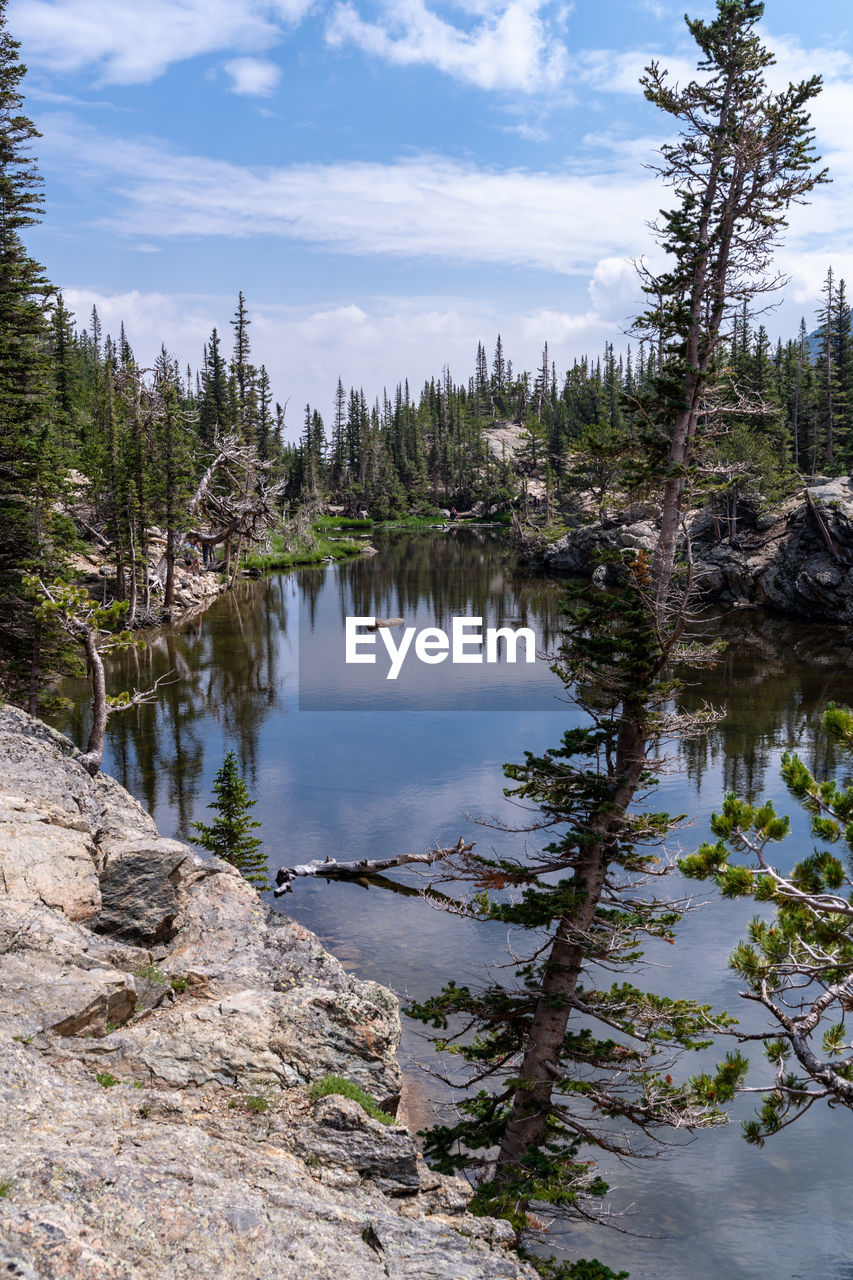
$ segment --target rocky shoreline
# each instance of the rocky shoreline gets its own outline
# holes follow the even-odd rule
[[[0,707],[0,1094],[5,1115],[0,1141],[0,1271],[27,1280],[48,1276],[100,1280],[248,1280],[267,1276],[282,1280],[534,1280],[535,1272],[516,1257],[509,1224],[467,1215],[468,1184],[429,1171],[406,1125],[373,1120],[356,1101],[334,1094],[312,1102],[309,1086],[333,1073],[357,1084],[385,1110],[396,1111],[400,1096],[399,1009],[389,990],[349,975],[309,931],[268,908],[233,868],[159,836],[151,818],[111,777],[87,775],[71,742],[16,708]]]
[[[703,599],[741,607],[764,607],[783,616],[827,623],[853,624],[853,483],[849,478],[817,479],[804,490],[763,513],[745,507],[733,538],[726,537],[719,518],[707,509],[693,514],[688,521],[697,590]],[[566,574],[599,574],[606,580],[613,577],[615,568],[600,565],[601,555],[628,549],[654,550],[657,534],[657,512],[651,507],[630,508],[605,522],[580,523],[549,547],[532,545],[522,551],[522,561],[533,567]]]

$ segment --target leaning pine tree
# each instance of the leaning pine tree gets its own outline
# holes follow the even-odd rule
[[[267,857],[262,850],[262,840],[250,833],[262,825],[248,815],[255,802],[250,796],[233,751],[228,751],[214,780],[213,789],[217,799],[209,806],[219,814],[211,825],[195,822],[191,826],[198,834],[190,837],[192,842],[235,866],[248,881],[261,891],[269,889]]]
[[[739,1057],[725,1062],[716,1076],[716,1102],[671,1075],[681,1051],[708,1044],[709,1010],[690,1001],[657,996],[628,982],[647,937],[673,942],[680,906],[649,888],[670,869],[657,850],[678,820],[634,803],[653,792],[665,760],[659,748],[668,740],[702,733],[717,721],[713,712],[682,716],[672,705],[678,689],[668,670],[674,661],[713,661],[715,653],[668,637],[664,645],[654,624],[649,564],[641,552],[621,564],[621,582],[611,591],[585,586],[573,591],[561,672],[584,716],[584,723],[565,732],[557,748],[504,769],[513,784],[506,793],[532,808],[534,816],[523,832],[547,831],[549,840],[539,852],[520,859],[491,859],[468,851],[450,862],[448,878],[474,881],[479,891],[461,908],[475,918],[500,922],[530,936],[511,983],[503,981],[478,992],[451,982],[439,995],[409,1007],[411,1015],[445,1032],[438,1045],[466,1063],[468,1096],[458,1104],[459,1122],[434,1128],[427,1136],[427,1153],[442,1171],[469,1169],[478,1179],[475,1208],[508,1217],[521,1232],[536,1201],[589,1214],[592,1197],[607,1191],[590,1154],[596,1147],[625,1156],[653,1154],[671,1129],[704,1127],[725,1121],[718,1105],[730,1098],[743,1070]]]
[[[652,305],[637,327],[656,349],[656,376],[648,393],[629,404],[635,467],[661,499],[661,534],[651,562],[627,552],[613,593],[593,585],[574,593],[560,668],[585,718],[554,750],[507,768],[515,798],[531,803],[537,815],[526,830],[546,829],[552,837],[540,852],[502,861],[469,854],[456,860],[449,874],[473,881],[480,891],[460,909],[528,931],[532,937],[511,981],[477,992],[452,984],[410,1012],[444,1032],[441,1043],[469,1065],[458,1121],[428,1134],[428,1150],[441,1169],[469,1169],[478,1181],[475,1204],[525,1227],[529,1205],[539,1201],[588,1213],[586,1193],[605,1190],[589,1154],[597,1148],[624,1155],[645,1154],[672,1128],[712,1125],[744,1075],[745,1062],[736,1054],[722,1064],[712,1084],[676,1083],[670,1069],[678,1050],[696,1045],[709,1025],[707,1011],[684,1000],[666,1000],[623,981],[608,986],[601,978],[635,968],[644,936],[671,939],[679,905],[651,894],[648,882],[664,870],[653,849],[675,825],[669,816],[642,807],[661,772],[661,744],[703,732],[714,715],[680,715],[674,666],[713,661],[714,653],[685,639],[693,571],[683,517],[727,314],[779,283],[768,272],[787,209],[824,177],[815,172],[807,103],[820,89],[816,78],[771,95],[763,75],[773,60],[754,31],[764,7],[753,0],[719,0],[713,22],[687,21],[699,48],[701,78],[680,89],[653,63],[643,81],[647,97],[674,119],[683,132],[662,151],[661,177],[678,199],[662,217],[658,236],[669,263],[659,276],[644,275]],[[578,1266],[557,1271],[565,1277],[595,1274]]]

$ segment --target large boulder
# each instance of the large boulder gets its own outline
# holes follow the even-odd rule
[[[338,1095],[331,1095],[320,1100],[314,1111],[313,1122],[300,1128],[295,1141],[300,1152],[312,1162],[354,1170],[357,1174],[374,1182],[388,1193],[396,1195],[414,1194],[420,1190],[421,1183],[418,1155],[412,1136],[404,1126],[387,1125],[368,1116],[357,1101]]]
[[[179,891],[181,880],[181,871],[185,864],[193,861],[185,846],[176,841],[156,837],[115,842],[104,860],[99,879],[101,907],[97,924],[98,931],[129,942],[146,944],[166,942],[177,933],[180,914]]]

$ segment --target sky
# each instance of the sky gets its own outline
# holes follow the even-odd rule
[[[649,168],[670,127],[637,85],[644,65],[656,58],[681,81],[693,74],[695,48],[678,5],[655,0],[144,0],[9,0],[6,19],[27,66],[26,109],[43,134],[35,150],[45,183],[46,215],[27,241],[83,327],[96,303],[106,332],[117,333],[122,319],[138,359],[151,362],[162,344],[195,369],[214,324],[230,351],[236,294],[242,289],[249,309],[254,362],[266,364],[292,436],[299,431],[306,402],[329,417],[337,379],[364,388],[369,400],[407,378],[413,390],[447,366],[458,381],[470,377],[479,340],[491,358],[498,332],[516,368],[537,368],[545,341],[560,373],[579,355],[599,353],[606,339],[626,346],[625,328],[639,304],[634,259],[656,253],[648,223],[668,198]],[[847,0],[768,0],[761,35],[777,55],[773,87],[820,72],[826,85],[813,110],[818,145],[834,181],[793,213],[778,264],[789,278],[776,310],[764,318],[772,336],[793,336],[803,313],[811,326],[826,268],[853,281],[853,13]],[[698,2],[690,14],[710,17],[714,6]]]

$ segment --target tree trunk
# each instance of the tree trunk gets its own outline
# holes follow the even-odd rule
[[[86,751],[79,757],[79,761],[91,776],[96,776],[102,763],[108,712],[103,661],[97,648],[95,635],[85,623],[78,623],[74,628],[74,635],[85,650],[89,666],[92,688],[92,700],[93,720]]]
[[[130,576],[129,599],[130,603],[127,618],[127,629],[132,629],[135,623],[137,608],[137,560],[132,517],[128,521],[128,526],[130,553]]]
[[[560,1057],[584,956],[583,942],[597,910],[612,856],[612,840],[636,791],[645,762],[646,737],[644,713],[635,708],[623,713],[616,753],[616,780],[611,804],[600,808],[598,821],[590,824],[599,836],[575,866],[575,881],[584,896],[570,917],[562,917],[545,964],[545,974],[527,1036],[526,1046],[513,1098],[511,1115],[506,1127],[495,1169],[495,1181],[508,1182],[522,1168],[525,1155],[545,1139],[554,1085],[561,1078]]]
[[[167,531],[166,548],[165,554],[166,558],[166,576],[164,592],[164,607],[170,607],[174,606],[175,586],[175,531],[169,527]]]
[[[374,876],[385,870],[413,864],[430,865],[444,858],[466,854],[473,848],[473,844],[467,844],[461,836],[457,845],[451,848],[437,848],[427,854],[404,854],[382,859],[365,859],[357,861],[343,862],[330,858],[279,869],[276,878],[275,897],[290,892],[292,879],[307,877],[357,879]]]
[[[234,558],[234,563],[229,582],[229,589],[233,589],[234,583],[239,566],[240,555],[242,542],[242,535],[239,535],[237,541]]]

